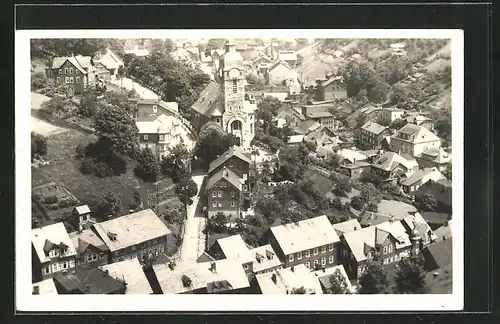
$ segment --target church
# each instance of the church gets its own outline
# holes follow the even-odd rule
[[[256,105],[245,100],[245,77],[244,62],[241,54],[236,51],[236,46],[234,42],[228,41],[225,46],[225,53],[220,57],[217,71],[215,73],[215,81],[211,81],[201,93],[198,99],[191,108],[196,112],[198,126],[200,127],[209,122],[217,123],[225,132],[232,134],[239,139],[241,148],[250,149],[250,143],[254,137],[255,129],[255,112],[257,109]]]

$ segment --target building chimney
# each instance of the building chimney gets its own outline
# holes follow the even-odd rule
[[[443,235],[442,238],[444,242],[446,240],[446,236]]]
[[[391,215],[389,221],[391,223],[395,222],[394,221],[394,217],[395,216]]]
[[[214,274],[217,273],[216,264],[217,263],[213,262],[212,261],[210,269]]]
[[[293,271],[294,273],[294,266],[293,266],[290,268],[292,273]]]
[[[326,272],[326,268],[323,264],[322,268],[322,272]]]
[[[39,292],[39,287],[40,286],[37,285],[33,286],[33,295],[37,295],[41,294]]]
[[[271,277],[272,281],[276,284],[277,282],[277,278],[276,273],[273,273]]]

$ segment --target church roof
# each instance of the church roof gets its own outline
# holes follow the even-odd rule
[[[214,114],[216,110],[222,112],[220,99],[221,95],[221,91],[220,87],[218,83],[212,81],[207,85],[201,93],[197,101],[193,104],[191,108],[197,112],[201,114],[206,116],[210,116]]]

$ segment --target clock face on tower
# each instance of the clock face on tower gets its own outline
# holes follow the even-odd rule
[[[228,74],[230,79],[234,79],[238,77],[239,75],[239,70],[237,69],[231,69]]]

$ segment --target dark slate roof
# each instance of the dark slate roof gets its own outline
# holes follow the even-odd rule
[[[429,223],[436,224],[445,224],[448,219],[450,218],[451,214],[447,213],[433,212],[426,211],[421,214],[425,221]]]
[[[251,163],[251,159],[246,154],[242,152],[241,148],[235,145],[230,148],[220,156],[210,163],[209,169],[208,173],[211,173],[213,171],[232,157],[235,156],[242,160],[242,161],[246,162],[250,164]]]
[[[222,106],[220,102],[221,90],[219,84],[213,81],[205,87],[201,93],[197,101],[193,104],[191,108],[197,112],[201,114],[209,117],[216,108],[221,108]]]
[[[60,274],[56,275],[54,278],[67,292],[80,292],[86,294],[110,294],[117,293],[124,289],[125,283],[108,275],[102,270],[98,268],[88,270],[78,271],[76,273]]]
[[[452,239],[448,239],[443,241],[429,245],[423,252],[425,260],[425,268],[428,270],[433,270],[446,267],[452,264]]]
[[[230,183],[240,191],[242,190],[242,183],[240,182],[240,178],[233,172],[229,169],[225,168],[222,168],[221,170],[210,177],[207,182],[206,190],[210,189],[222,179],[224,179]]]
[[[226,291],[232,290],[233,288],[230,283],[226,280],[220,280],[222,281],[217,281],[211,282],[207,284],[207,292],[210,293],[218,293]]]

